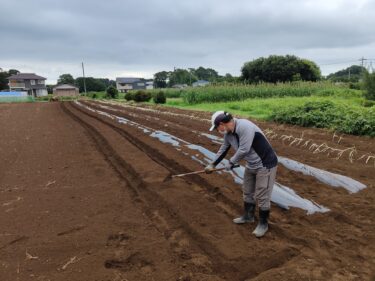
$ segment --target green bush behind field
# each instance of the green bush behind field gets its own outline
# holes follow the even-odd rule
[[[151,90],[145,90],[129,91],[129,92],[125,94],[124,98],[128,101],[143,102],[148,102],[152,99],[154,104],[162,104],[166,103],[166,96],[165,91],[163,91],[159,89],[160,90],[155,90],[149,91]]]
[[[225,110],[237,115],[258,119],[299,125],[309,127],[319,127],[332,129],[349,134],[375,136],[375,107],[371,102],[367,101],[361,96],[361,91],[352,95],[317,96],[297,97],[289,97],[261,99],[259,98],[245,100],[240,102],[236,101],[216,103],[186,104],[182,99],[169,99],[167,105],[182,108],[200,110],[213,112],[217,110]]]
[[[86,96],[93,99],[109,99],[110,97],[108,96],[106,91],[102,91],[98,92],[88,92]],[[119,92],[115,99],[124,99],[124,97],[125,93],[121,93]],[[83,93],[81,93],[81,96],[85,96],[85,94]]]
[[[185,89],[181,89],[165,88],[157,88],[155,89],[151,89],[145,91],[149,93],[150,93],[152,97],[156,96],[160,91],[163,91],[167,99],[168,98],[180,98],[186,91]],[[134,90],[132,91],[130,91],[130,93],[135,92]]]
[[[328,128],[336,130],[343,133],[358,135],[364,135],[375,136],[375,107],[364,108],[364,107],[347,106],[329,101],[318,101],[314,102],[308,102],[299,106],[287,106],[278,108],[274,110],[270,117],[271,120],[278,122],[298,125],[308,127]]]
[[[262,98],[283,97],[287,96],[300,97],[316,95],[323,96],[330,96],[338,93],[352,95],[357,91],[347,87],[339,86],[329,82],[292,82],[290,83],[279,83],[275,84],[271,83],[251,84],[222,84],[203,87],[179,89],[164,89],[167,98],[176,98],[181,97],[185,103],[189,104],[210,103],[237,101],[242,101],[251,98]],[[151,90],[151,92],[159,90],[157,89]]]

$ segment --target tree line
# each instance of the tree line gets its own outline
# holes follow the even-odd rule
[[[228,73],[224,76],[219,75],[217,71],[211,68],[205,68],[201,66],[196,69],[192,68],[184,69],[178,68],[171,71],[161,71],[154,74],[154,88],[164,88],[171,87],[177,84],[182,84],[191,85],[195,82],[199,80],[203,80],[211,82],[223,82],[225,81],[230,82],[234,82],[239,79],[235,77]]]
[[[173,71],[162,71],[154,74],[154,86],[157,88],[163,88],[170,87],[177,84],[184,84],[189,85],[198,80],[206,80],[210,82],[239,82],[254,83],[267,82],[271,83],[297,81],[316,81],[322,78],[320,69],[314,62],[306,59],[301,59],[292,55],[280,56],[272,55],[266,58],[261,57],[252,61],[245,62],[241,69],[241,76],[235,77],[228,73],[223,76],[219,75],[217,71],[211,68],[205,68],[201,66],[196,69],[192,68],[186,69],[176,69]]]
[[[213,83],[230,82],[259,83],[266,82],[271,83],[301,81],[317,81],[322,79],[326,79],[335,82],[358,82],[364,75],[367,70],[363,67],[354,65],[347,68],[331,74],[323,78],[319,67],[315,62],[292,55],[281,56],[275,55],[271,55],[267,57],[261,57],[244,63],[241,69],[241,74],[238,78],[228,73],[222,76],[214,69],[201,66],[197,68],[190,68],[186,69],[178,68],[171,71],[161,71],[154,74],[154,88],[164,88],[171,87],[177,84],[183,84],[190,85],[199,80],[205,80]],[[97,92],[104,91],[111,86],[116,86],[116,82],[112,79],[88,77],[85,80],[87,92]],[[71,84],[77,86],[80,92],[84,92],[84,77],[73,78],[72,74],[61,74],[56,84]],[[10,75],[18,73],[18,70],[12,69],[7,72],[6,71],[0,72],[0,90],[7,89],[7,79]],[[52,93],[52,85],[47,85],[48,91]]]
[[[57,85],[66,84],[74,85],[79,88],[80,93],[85,91],[85,83],[86,85],[86,91],[89,92],[96,92],[105,91],[108,87],[112,86],[115,87],[116,85],[116,81],[105,78],[84,77],[77,77],[75,80],[74,77],[70,74],[64,74],[60,75],[57,81]]]

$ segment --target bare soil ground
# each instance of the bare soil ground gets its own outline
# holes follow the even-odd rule
[[[168,175],[203,169],[201,165],[169,145],[152,138],[133,126],[122,124],[72,103],[60,103],[0,104],[0,280],[212,280],[373,280],[375,264],[375,224],[374,159],[368,158],[374,151],[374,140],[367,137],[335,136],[327,130],[309,129],[264,122],[257,123],[261,128],[268,131],[272,143],[278,154],[319,168],[349,176],[365,184],[369,187],[353,195],[341,188],[334,188],[321,183],[314,178],[279,167],[277,181],[294,189],[299,195],[328,207],[331,212],[308,215],[301,209],[282,210],[276,206],[272,206],[270,230],[264,238],[258,240],[250,234],[255,225],[234,226],[232,220],[241,210],[241,188],[227,175],[196,175],[181,179],[165,180]],[[169,133],[215,152],[219,146],[196,132],[207,132],[209,114],[161,107],[134,107],[89,101],[82,101],[86,106],[126,118],[148,127]],[[343,150],[355,146],[356,150],[350,155],[347,149],[337,161],[336,156],[291,143],[296,138]]]

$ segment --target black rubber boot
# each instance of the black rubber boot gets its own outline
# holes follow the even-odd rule
[[[244,202],[244,214],[240,217],[233,219],[233,222],[237,224],[243,224],[249,222],[254,222],[255,206],[255,204],[251,203]]]
[[[268,230],[268,221],[270,210],[265,210],[259,209],[259,222],[256,228],[253,232],[254,235],[259,238],[263,236]]]

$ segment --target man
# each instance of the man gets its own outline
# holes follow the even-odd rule
[[[231,170],[242,159],[246,160],[246,165],[244,174],[243,185],[244,214],[233,220],[234,223],[241,224],[254,221],[256,202],[258,202],[259,212],[259,222],[253,233],[257,237],[262,237],[268,230],[268,219],[271,205],[270,202],[273,186],[275,181],[278,159],[272,147],[260,129],[253,123],[245,119],[237,119],[232,117],[232,115],[224,111],[218,111],[213,114],[211,119],[212,125],[210,131],[216,130],[224,135],[224,141],[216,155],[216,160],[205,168],[206,173],[212,173],[213,169],[223,160],[231,146],[236,152],[226,164],[226,169]]]

